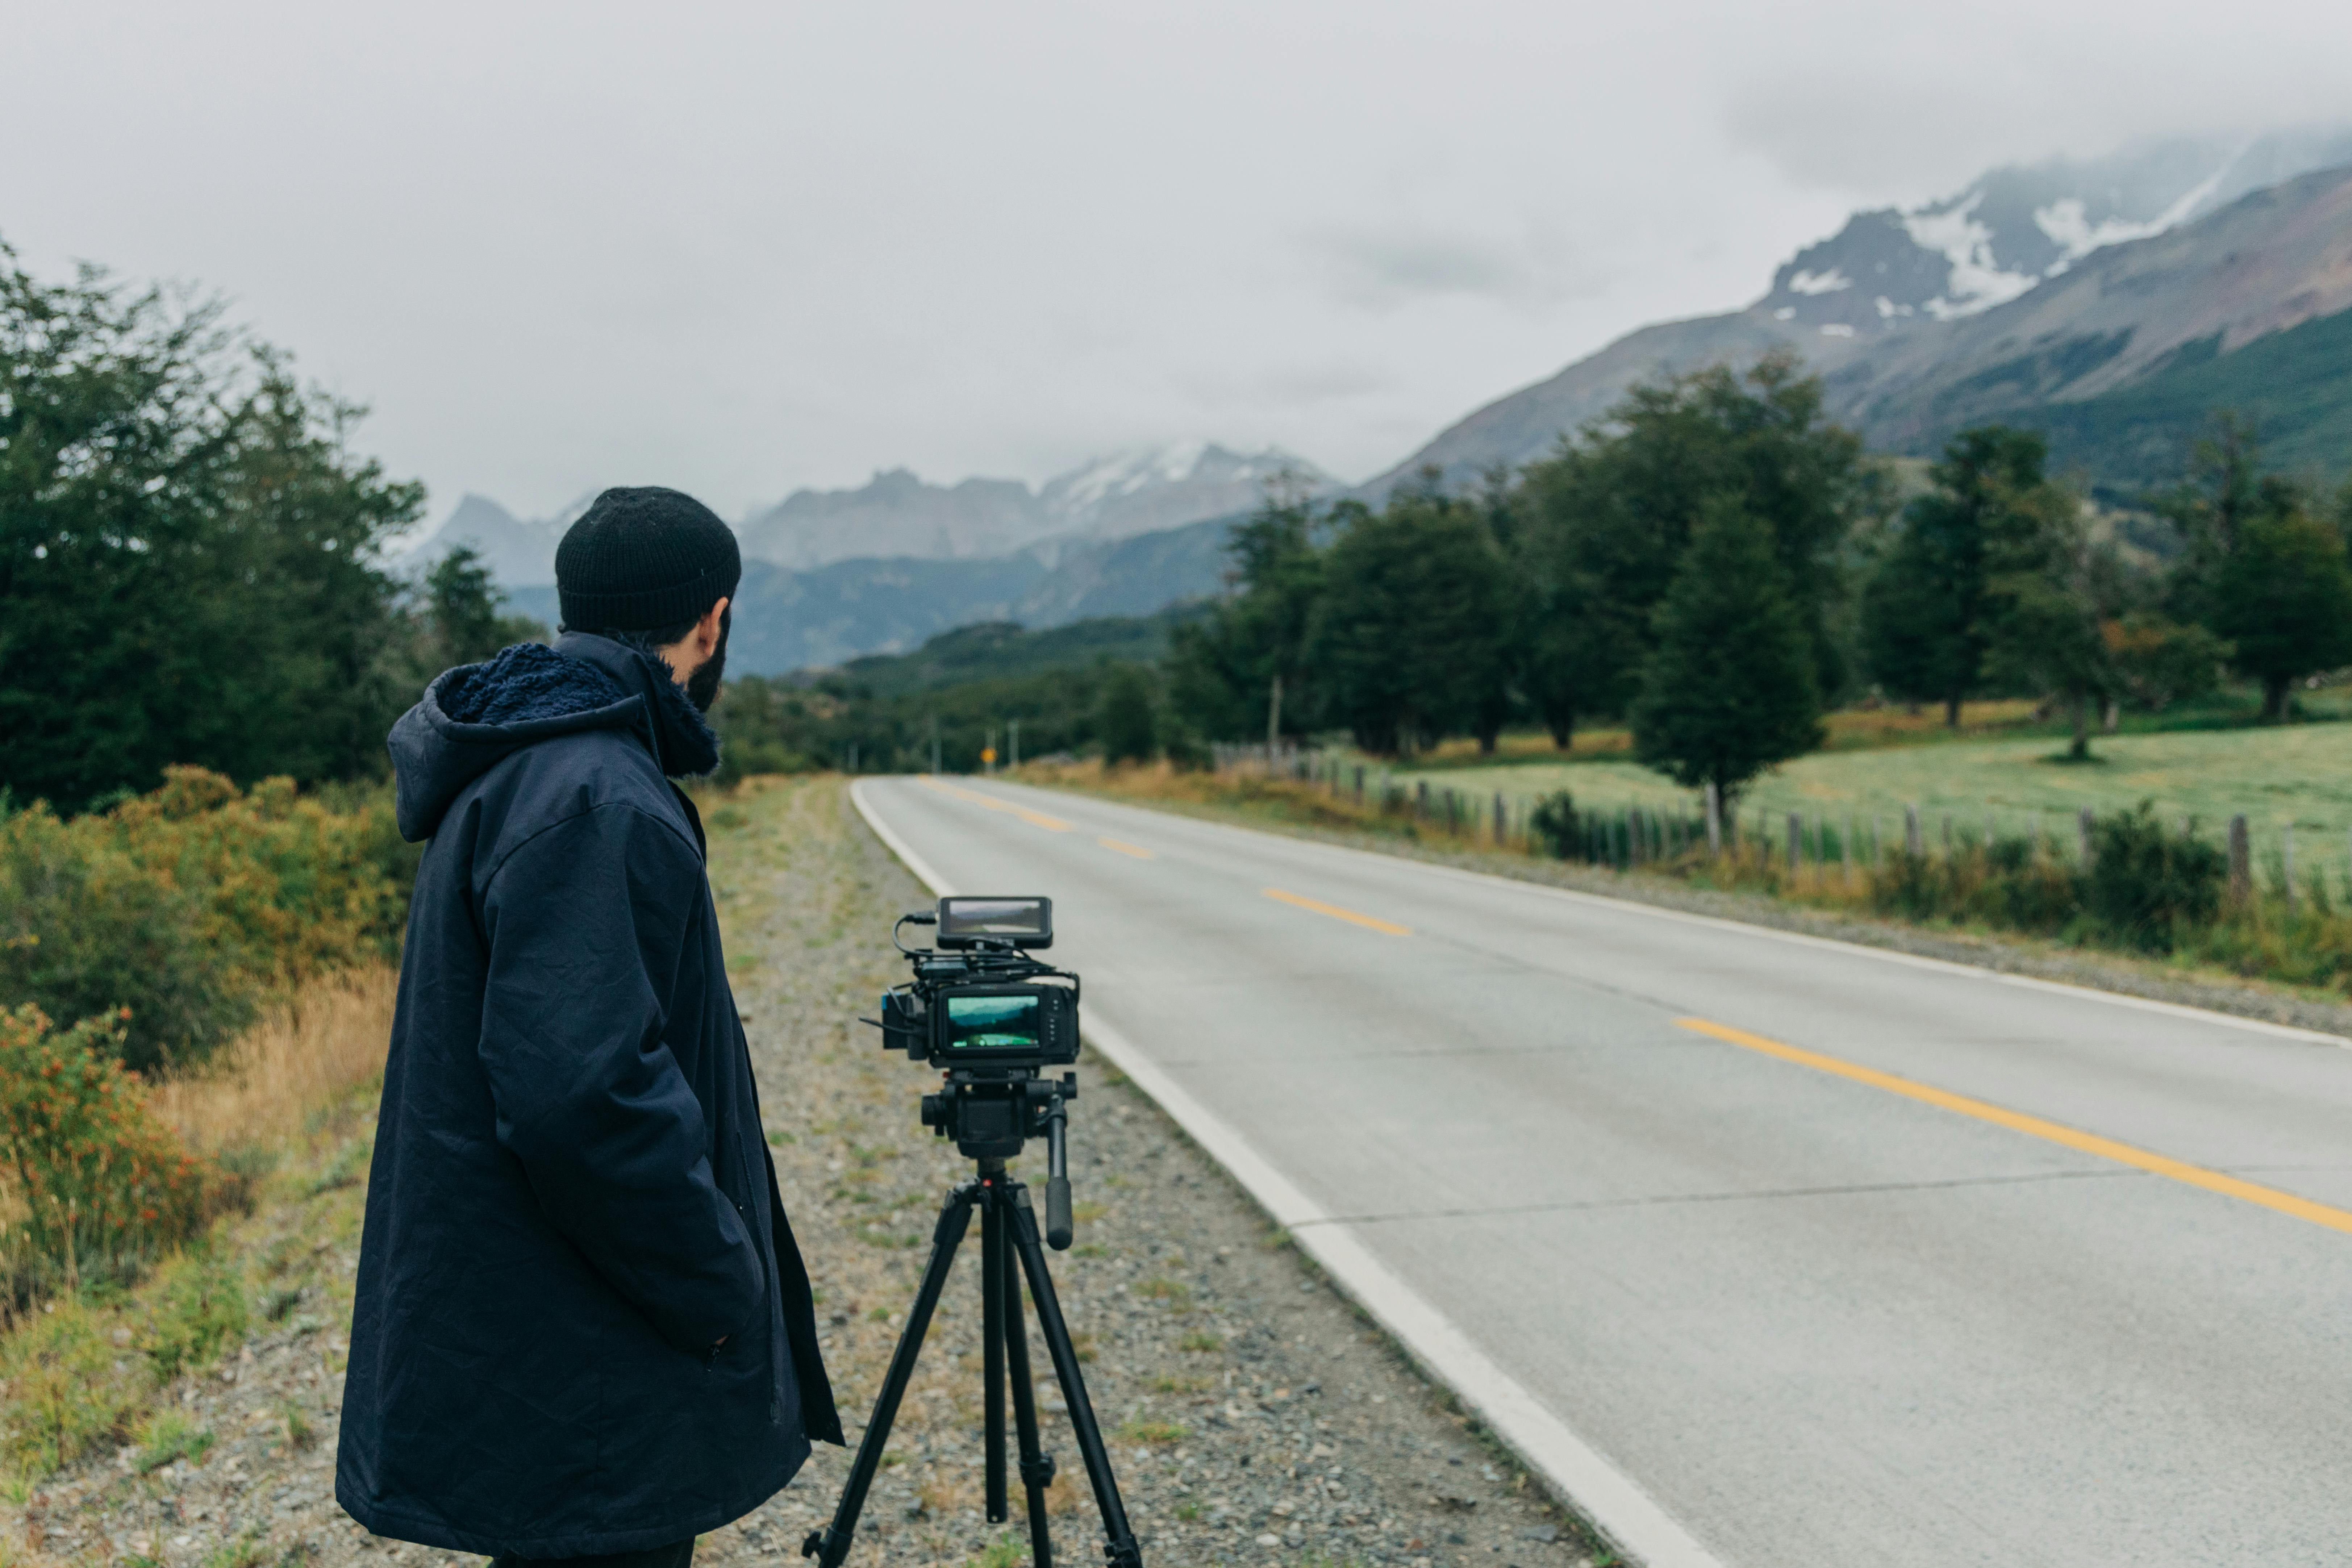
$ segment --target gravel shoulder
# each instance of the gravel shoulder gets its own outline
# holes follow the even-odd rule
[[[1400,1357],[1388,1339],[1328,1287],[1246,1196],[1139,1092],[1091,1054],[1081,1060],[1070,1147],[1079,1245],[1051,1261],[1147,1563],[1562,1566],[1600,1559],[1578,1524]],[[763,781],[711,810],[714,876],[789,1210],[819,1285],[829,1364],[855,1442],[911,1300],[940,1198],[971,1166],[918,1124],[917,1100],[934,1080],[852,1020],[905,970],[887,942],[890,920],[931,900],[857,819],[839,780]],[[949,1286],[853,1552],[852,1563],[1007,1564],[1027,1561],[1017,1487],[1011,1522],[990,1527],[982,1517],[977,1247],[969,1242]],[[791,1553],[829,1514],[850,1456],[824,1447],[791,1489],[751,1518],[706,1541],[705,1557]],[[1099,1526],[1033,1327],[1032,1360],[1062,1475],[1052,1489],[1058,1552],[1069,1562],[1098,1561]],[[1042,1147],[1013,1169],[1042,1181]]]

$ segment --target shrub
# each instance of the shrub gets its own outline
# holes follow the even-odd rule
[[[241,1279],[232,1261],[204,1252],[192,1252],[176,1258],[159,1273],[152,1298],[153,1317],[146,1339],[146,1350],[159,1381],[168,1382],[184,1371],[198,1369],[211,1363],[229,1342],[243,1335],[248,1321],[248,1310]]]
[[[1567,859],[1580,851],[1581,827],[1570,792],[1563,790],[1538,801],[1529,817],[1530,833],[1557,858]]]
[[[2224,851],[2187,833],[2169,833],[2156,820],[2152,801],[2144,801],[2137,809],[2099,818],[2093,830],[2094,857],[2083,899],[2088,913],[2110,938],[2147,951],[2168,952],[2186,929],[2210,924],[2218,910],[2228,869]]]
[[[106,1440],[118,1437],[148,1389],[147,1372],[139,1356],[124,1354],[109,1332],[109,1320],[79,1301],[68,1299],[32,1316],[0,1342],[0,1376],[5,1376],[9,1397],[0,1411],[0,1449],[19,1472],[42,1475],[77,1460]]]
[[[68,1280],[150,1253],[192,1235],[205,1218],[205,1173],[174,1134],[151,1116],[136,1078],[116,1059],[121,1048],[119,1018],[93,1017],[57,1034],[38,1008],[26,1005],[0,1015],[0,1158],[26,1213],[20,1231],[41,1262],[64,1268]]]
[[[381,796],[352,801],[337,810],[328,800],[299,797],[289,780],[268,780],[242,793],[225,778],[196,769],[172,768],[163,788],[69,821],[40,804],[0,817],[0,1004],[33,1002],[52,1018],[78,1019],[128,1007],[131,1015],[120,1036],[124,1061],[139,1068],[201,1060],[250,1021],[260,997],[325,970],[395,952],[417,851],[401,843]]]

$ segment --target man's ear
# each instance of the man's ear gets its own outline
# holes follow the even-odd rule
[[[698,623],[693,635],[698,656],[702,659],[709,659],[718,646],[720,620],[730,601],[724,595],[715,602]]]

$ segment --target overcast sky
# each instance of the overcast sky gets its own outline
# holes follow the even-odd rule
[[[1774,265],[1856,207],[1932,197],[1998,162],[2099,153],[2137,137],[2340,119],[2352,97],[2352,5],[2196,0],[1974,0],[1970,5],[1775,0],[1770,5],[1443,3],[891,4],[103,4],[8,0],[0,25],[0,233],[36,270],[60,276],[74,259],[210,287],[324,385],[373,406],[360,443],[431,486],[436,518],[470,489],[536,515],[608,482],[688,487],[731,518],[801,485],[853,486],[881,467],[1037,479],[1106,450],[1188,438],[1286,447],[1353,480],[1397,461],[1444,424],[1646,321],[1740,306],[1763,290]]]

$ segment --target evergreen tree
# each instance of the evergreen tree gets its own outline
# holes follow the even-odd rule
[[[1865,587],[1863,605],[1863,644],[1871,674],[1890,694],[1905,701],[1940,701],[1949,726],[1958,727],[1962,702],[1981,689],[2000,604],[1991,585],[1996,575],[2034,559],[2044,505],[2046,441],[2040,434],[1995,426],[1966,430],[1949,443],[1932,473],[1935,490],[1906,507],[1896,542]]]
[[[1523,474],[1516,504],[1525,521],[1514,563],[1530,603],[1531,627],[1523,637],[1523,690],[1561,744],[1582,716],[1622,712],[1638,689],[1655,634],[1654,611],[1675,579],[1701,509],[1711,498],[1731,495],[1766,528],[1793,607],[1805,627],[1818,689],[1834,693],[1846,684],[1849,664],[1839,626],[1845,592],[1843,552],[1855,524],[1885,510],[1884,484],[1855,436],[1824,418],[1819,378],[1804,376],[1793,357],[1773,354],[1743,374],[1721,367],[1634,390],[1601,420]]]
[[[531,617],[501,614],[507,597],[472,546],[457,546],[426,571],[421,585],[426,625],[427,677],[457,665],[481,661],[513,643],[545,639],[548,628]]]
[[[1822,736],[1816,658],[1804,616],[1793,601],[1769,526],[1746,510],[1738,495],[1725,495],[1704,502],[1687,552],[1655,616],[1655,647],[1643,664],[1641,689],[1630,713],[1638,758],[1689,788],[1716,785],[1727,810],[1741,790],[1764,770],[1819,745]]]
[[[2264,716],[2274,720],[2285,717],[2287,694],[2292,683],[2305,676],[2352,663],[2352,565],[2347,565],[2343,538],[2335,526],[2297,505],[2280,510],[2267,508],[2241,522],[2235,542],[2210,591],[2212,628],[2235,645],[2233,664],[2263,685]]]
[[[422,487],[391,481],[344,445],[357,411],[299,386],[282,358],[219,327],[216,306],[180,307],[158,292],[131,293],[93,273],[59,286],[32,279],[0,246],[0,783],[20,799],[40,795],[70,811],[113,791],[152,787],[167,763],[203,764],[246,782],[276,773],[312,781],[378,770],[385,725],[415,693],[404,682],[407,638],[394,584],[377,564],[378,546],[421,510]]]
[[[1178,627],[1169,660],[1171,701],[1190,730],[1224,739],[1265,738],[1270,742],[1313,727],[1319,700],[1304,665],[1307,635],[1322,584],[1325,536],[1362,508],[1349,501],[1329,515],[1319,514],[1302,486],[1286,476],[1277,476],[1258,511],[1231,531],[1225,548],[1232,565],[1225,578],[1233,592],[1206,624]]]
[[[1151,673],[1142,666],[1124,663],[1113,666],[1102,681],[1095,726],[1107,763],[1150,762],[1159,751],[1158,696]]]
[[[1431,744],[1446,734],[1472,732],[1488,745],[1500,723],[1507,676],[1509,600],[1507,567],[1476,503],[1423,489],[1400,491],[1379,515],[1358,510],[1328,553],[1323,592],[1309,642],[1309,662],[1328,694],[1330,712],[1366,751],[1391,755]]]

